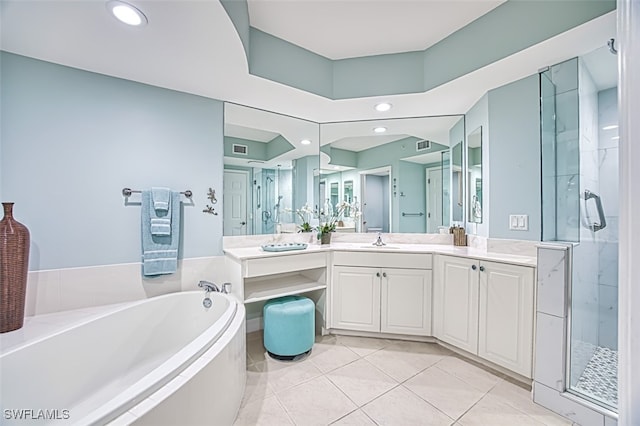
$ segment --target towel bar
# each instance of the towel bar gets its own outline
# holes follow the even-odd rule
[[[402,215],[403,217],[408,216],[422,216],[425,214],[421,212],[417,213],[407,213],[403,212]]]
[[[122,194],[124,197],[128,197],[132,195],[132,193],[140,193],[143,191],[139,190],[133,190],[129,188],[123,188],[122,190]],[[187,190],[179,193],[185,195],[185,197],[190,199],[191,198],[193,194],[191,190]]]

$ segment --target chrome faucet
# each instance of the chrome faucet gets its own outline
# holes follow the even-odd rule
[[[385,245],[387,244],[382,241],[382,237],[380,232],[378,232],[377,238],[376,240],[372,245],[380,247]]]
[[[204,289],[207,293],[210,292],[220,292],[220,288],[214,283],[207,281],[201,280],[198,284],[198,286]]]

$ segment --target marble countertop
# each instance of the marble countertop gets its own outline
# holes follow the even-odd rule
[[[469,247],[464,247],[442,244],[411,244],[389,243],[385,246],[379,247],[374,246],[370,243],[347,243],[337,242],[327,245],[309,244],[306,249],[281,252],[265,252],[259,246],[235,248],[228,248],[224,250],[225,254],[236,260],[240,261],[252,259],[278,257],[296,255],[313,252],[352,251],[395,253],[421,253],[444,254],[513,264],[536,267],[536,257],[519,254],[510,254]]]

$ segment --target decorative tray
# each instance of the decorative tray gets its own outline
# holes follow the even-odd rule
[[[275,252],[287,251],[296,250],[303,250],[307,248],[307,243],[280,243],[278,244],[272,244],[262,245],[261,247],[264,251]]]

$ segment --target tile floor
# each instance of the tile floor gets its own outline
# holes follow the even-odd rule
[[[462,359],[450,351],[436,344],[341,336],[318,337],[311,354],[298,362],[284,362],[273,360],[265,354],[260,333],[253,333],[247,336],[247,389],[235,425],[453,425],[457,426],[571,425],[571,422],[533,403],[528,390],[507,380],[504,376],[490,372]]]

